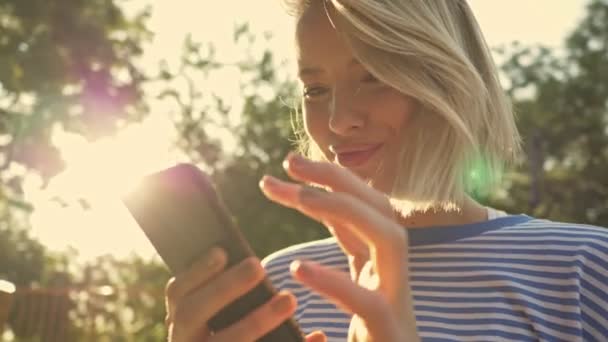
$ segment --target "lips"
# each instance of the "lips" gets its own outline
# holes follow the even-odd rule
[[[382,144],[374,144],[372,145],[344,146],[330,148],[334,154],[337,163],[342,166],[351,168],[360,166],[364,164],[375,155],[375,154],[382,146]]]

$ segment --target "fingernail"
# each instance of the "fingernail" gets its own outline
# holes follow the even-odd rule
[[[259,273],[259,261],[247,260],[243,266],[242,273],[244,277],[248,280],[255,279],[258,277]]]
[[[269,177],[266,175],[264,175],[261,180],[260,180],[258,184],[261,189],[263,189],[268,185],[269,181]]]
[[[293,184],[287,183],[270,176],[268,176],[263,179],[262,190],[265,194],[269,195],[272,198],[281,198],[287,200],[293,200],[297,195],[297,187]]]
[[[259,184],[262,189],[267,188],[269,188],[273,190],[276,190],[280,188],[280,184],[277,179],[271,176],[265,175],[262,179]]]
[[[222,260],[222,255],[223,251],[218,247],[214,247],[209,251],[208,255],[207,264],[207,268],[212,269],[214,269],[220,265]]]
[[[282,167],[286,170],[288,170],[292,164],[291,162],[290,164],[289,157],[285,159],[284,159],[282,163]]]
[[[290,265],[290,272],[305,276],[309,276],[311,274],[311,270],[310,266],[306,263],[299,260],[294,260]]]
[[[285,160],[284,160],[282,165],[284,169],[288,170],[289,169],[295,170],[301,168],[305,165],[305,160],[301,155],[291,152],[290,152]]]
[[[289,295],[285,293],[281,294],[279,294],[279,296],[272,304],[272,308],[275,312],[280,313],[281,313],[285,312],[289,310],[291,306],[291,301],[292,301]]]

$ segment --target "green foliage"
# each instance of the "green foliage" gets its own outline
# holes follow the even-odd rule
[[[3,171],[8,169],[12,163],[20,163],[49,177],[61,169],[62,164],[57,151],[48,140],[56,123],[91,137],[110,133],[124,120],[137,117],[142,113],[142,94],[140,86],[145,78],[132,61],[142,53],[141,45],[150,35],[143,24],[148,15],[144,13],[133,19],[126,18],[114,0],[74,1],[2,0],[0,4],[0,61],[0,128],[0,136],[8,137],[0,146]]]
[[[0,278],[9,279],[16,285],[28,285],[41,279],[45,261],[44,247],[37,241],[32,238],[25,229],[17,229],[8,226],[9,221],[7,219],[0,221]]]
[[[174,70],[162,64],[156,80],[144,75],[134,62],[149,34],[145,26],[146,12],[135,18],[126,18],[115,0],[68,1],[0,0],[0,117],[0,276],[25,287],[38,285],[53,289],[64,289],[58,310],[52,314],[58,321],[68,322],[62,341],[156,341],[165,339],[163,290],[169,275],[163,265],[134,257],[122,261],[106,255],[84,265],[76,265],[72,254],[56,255],[48,253],[27,231],[31,206],[23,201],[20,168],[49,178],[63,167],[60,157],[50,140],[53,127],[59,125],[93,139],[144,116],[151,96],[141,91],[146,82],[157,81],[164,86],[157,99],[174,102],[178,109],[173,118],[180,137],[174,144],[192,161],[211,174],[221,194],[260,257],[291,244],[329,236],[323,227],[295,211],[272,204],[262,195],[257,185],[264,173],[286,178],[280,164],[296,139],[290,113],[297,89],[293,80],[286,78],[270,50],[254,51],[253,44],[264,46],[245,24],[236,27],[233,41],[244,49],[241,60],[230,64],[218,57],[214,48],[186,38],[180,65]],[[505,209],[558,220],[608,225],[608,57],[608,1],[592,0],[582,24],[569,36],[564,53],[541,47],[513,46],[503,52],[508,59],[502,68],[510,83],[508,91],[515,103],[525,148],[521,167],[507,175],[505,189],[491,198],[492,204]],[[201,83],[235,67],[241,74],[239,99],[228,99]],[[47,333],[42,324],[19,326],[16,312],[12,313],[11,326],[21,341],[36,341]],[[41,301],[30,296],[18,300]],[[222,135],[234,144],[228,146]],[[179,80],[187,87],[175,86]]]
[[[158,341],[166,339],[166,329],[164,325],[164,285],[169,276],[168,271],[157,261],[145,261],[138,257],[119,260],[111,256],[102,256],[83,265],[75,265],[72,260],[74,255],[69,254],[57,256],[46,255],[46,267],[53,271],[41,277],[40,283],[45,286],[31,288],[21,287],[22,291],[15,299],[14,308],[9,321],[11,329],[19,341]]]
[[[71,287],[75,289],[73,296],[81,297],[72,313],[72,320],[74,324],[74,334],[82,337],[75,340],[106,341],[158,341],[166,339],[166,329],[164,325],[164,285],[170,276],[167,270],[156,261],[145,261],[138,257],[122,260],[118,260],[111,256],[103,256],[86,264],[78,272],[79,276],[71,280]]]
[[[589,3],[586,16],[579,27],[567,38],[565,51],[561,54],[543,47],[523,47],[515,44],[508,53],[509,59],[502,68],[511,82],[509,92],[513,98],[518,115],[518,126],[522,133],[526,153],[522,162],[522,168],[511,176],[506,195],[495,201],[513,212],[523,212],[538,216],[562,221],[579,222],[608,226],[608,133],[608,3],[604,0],[594,0]]]
[[[134,63],[142,51],[141,45],[151,36],[144,25],[149,13],[145,11],[134,18],[127,18],[118,3],[112,0],[67,1],[59,0],[0,0],[0,100],[0,277],[12,281],[23,289],[33,286],[62,287],[70,285],[72,275],[61,270],[62,258],[49,255],[43,246],[30,236],[28,219],[33,207],[23,200],[22,180],[25,173],[38,173],[45,182],[64,168],[59,151],[52,145],[51,136],[56,127],[80,133],[92,139],[111,133],[126,122],[139,119],[146,112],[141,85],[147,79]],[[18,338],[25,340],[36,340],[46,332],[35,318],[29,318],[26,325],[16,324],[18,311],[11,316],[12,327]],[[16,297],[16,307],[24,307],[23,302],[38,302],[49,298],[48,294],[33,294]],[[56,319],[66,318],[77,302],[64,296],[68,303],[52,314]],[[79,327],[75,325],[66,329],[75,333]]]
[[[177,144],[190,159],[211,174],[222,196],[256,252],[261,257],[286,246],[328,236],[327,231],[317,223],[296,212],[271,203],[261,193],[258,184],[264,173],[286,178],[280,165],[288,152],[294,148],[292,143],[296,138],[292,129],[291,110],[289,104],[293,102],[296,92],[295,81],[280,78],[281,66],[276,65],[271,52],[266,49],[257,56],[250,54],[251,43],[254,39],[247,26],[243,25],[235,30],[234,40],[236,44],[243,44],[244,58],[236,64],[226,64],[216,60],[215,52],[212,47],[204,47],[187,39],[181,65],[176,72],[166,70],[165,74],[186,79],[188,86],[187,91],[181,93],[172,88],[163,91],[162,96],[174,99],[180,109],[176,121],[179,139]],[[236,108],[239,118],[236,124],[229,119],[239,102],[227,102],[212,89],[199,89],[193,79],[209,77],[235,67],[241,72],[240,96],[242,107]],[[237,149],[231,149],[222,144],[222,140],[213,136],[219,129],[235,139]]]

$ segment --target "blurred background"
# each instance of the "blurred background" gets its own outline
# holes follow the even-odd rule
[[[285,177],[279,165],[294,141],[290,114],[297,98],[291,38],[291,19],[284,14],[278,0],[251,1],[121,0],[0,0],[0,280],[0,322],[0,341],[157,341],[165,339],[163,289],[169,274],[118,199],[141,176],[181,161],[192,162],[209,172],[260,257],[291,244],[328,236],[323,228],[299,214],[270,203],[261,194],[256,184],[264,173]],[[511,0],[469,0],[501,70],[501,80],[515,103],[526,152],[518,168],[508,171],[500,188],[473,195],[485,202],[507,211],[563,221],[608,226],[608,0]]]

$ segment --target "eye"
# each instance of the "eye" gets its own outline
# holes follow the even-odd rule
[[[320,97],[326,94],[327,93],[327,89],[326,87],[318,86],[313,86],[309,87],[304,87],[303,92],[304,97],[310,99],[312,99]]]

